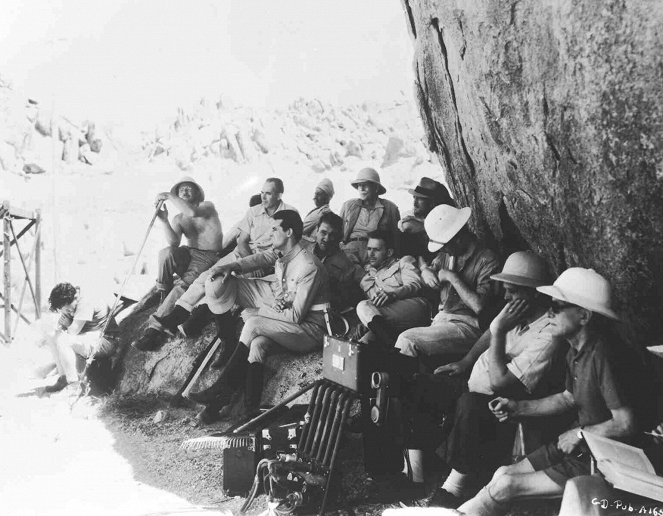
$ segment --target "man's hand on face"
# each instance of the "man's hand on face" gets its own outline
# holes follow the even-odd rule
[[[505,333],[515,328],[517,324],[523,320],[530,307],[529,303],[523,299],[517,299],[507,303],[503,309],[491,323],[490,329],[494,334],[501,333]]]
[[[578,436],[579,428],[575,428],[565,432],[559,436],[557,446],[559,450],[567,454],[572,453],[579,444],[581,440]]]
[[[386,292],[380,290],[373,296],[372,303],[378,308],[383,306],[389,303],[393,300],[393,295]]]

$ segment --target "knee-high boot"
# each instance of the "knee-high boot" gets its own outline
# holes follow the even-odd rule
[[[194,308],[188,320],[178,326],[181,333],[188,338],[199,336],[206,325],[207,325],[211,318],[212,314],[207,304],[203,304]]]
[[[237,345],[237,341],[235,337],[236,317],[229,311],[213,316],[217,330],[217,335],[222,341],[222,349],[215,359],[209,366],[213,369],[222,369],[234,352]]]
[[[231,357],[230,357],[226,366],[221,372],[216,381],[208,388],[202,391],[195,393],[190,393],[189,398],[198,403],[203,404],[208,404],[214,402],[219,396],[223,396],[224,400],[228,398],[227,404],[232,393],[241,383],[246,371],[249,351],[248,347],[241,343],[239,343]]]
[[[378,338],[380,345],[388,349],[393,348],[396,342],[398,335],[397,330],[382,316],[377,315],[373,317],[371,321],[366,325]]]
[[[263,383],[263,364],[259,362],[255,362],[248,365],[247,374],[245,396],[245,408],[248,413],[252,413],[258,409],[260,405]]]

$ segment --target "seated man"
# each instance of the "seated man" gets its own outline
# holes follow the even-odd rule
[[[217,261],[222,248],[223,234],[220,220],[214,204],[204,200],[205,196],[202,188],[191,177],[184,177],[171,188],[170,192],[163,192],[157,195],[155,203],[163,202],[161,210],[157,213],[157,217],[162,223],[168,246],[160,251],[156,286],[160,296],[160,306],[155,315],[159,316],[170,311],[177,300],[200,274],[208,269]],[[171,203],[180,212],[169,222],[167,203]],[[173,276],[175,272],[180,278],[173,288]],[[150,319],[150,327],[158,327],[156,320]],[[183,234],[186,239],[186,245],[180,245]]]
[[[511,451],[514,438],[514,427],[499,424],[488,408],[488,402],[496,396],[509,395],[519,399],[531,396],[551,366],[561,340],[552,336],[548,314],[549,298],[536,291],[536,287],[550,283],[544,260],[532,252],[516,252],[508,257],[501,273],[490,278],[503,283],[506,306],[492,322],[490,328],[460,361],[438,367],[434,373],[440,379],[438,397],[443,399],[444,410],[452,410],[456,402],[454,425],[448,441],[447,461],[452,470],[441,489],[436,492],[430,506],[457,507],[478,473],[498,466],[503,457]],[[467,372],[471,372],[467,381]]]
[[[480,245],[467,226],[471,212],[470,208],[459,209],[443,204],[434,208],[425,219],[426,232],[430,241],[429,250],[433,252],[441,251],[432,265],[422,269],[422,279],[428,285],[439,290],[439,311],[430,326],[413,328],[402,332],[395,344],[401,353],[412,357],[463,354],[467,352],[480,335],[479,313],[493,301],[494,293],[490,283],[490,276],[499,270],[499,260],[496,253]]]
[[[225,256],[229,253],[235,249],[240,232],[239,226],[241,221],[233,226],[229,231],[224,232],[223,241],[223,248],[221,252],[222,256]],[[259,194],[255,194],[250,197],[249,202],[249,208],[262,204],[261,195]]]
[[[304,228],[303,233],[304,239],[310,242],[315,242],[315,237],[319,221],[322,215],[330,212],[329,204],[335,192],[334,191],[333,183],[327,178],[323,178],[315,189],[313,200],[316,207],[307,214],[303,221]]]
[[[206,293],[205,300],[212,312],[217,315],[217,324],[223,325],[222,319],[230,320],[230,310],[236,305],[245,308],[255,308],[255,314],[247,318],[240,337],[240,342],[215,383],[205,391],[190,394],[192,400],[208,405],[207,415],[213,417],[221,408],[229,403],[233,394],[244,380],[246,384],[245,406],[249,412],[259,405],[262,388],[263,363],[271,346],[278,344],[292,351],[305,353],[321,347],[325,328],[323,311],[328,299],[328,278],[324,267],[314,255],[300,246],[303,225],[299,213],[289,210],[283,210],[274,214],[272,225],[273,250],[247,257],[232,263],[213,267],[211,275],[205,285]],[[274,254],[279,254],[275,264],[275,278],[250,278],[231,276],[232,272],[243,274],[262,267],[272,262]]]
[[[244,218],[240,223],[236,249],[216,262],[217,266],[233,262],[242,257],[270,249],[271,245],[269,235],[271,216],[276,212],[287,209],[293,209],[280,199],[284,189],[282,181],[277,178],[268,178],[262,188],[262,204],[250,208]],[[134,344],[134,348],[144,351],[155,351],[164,343],[166,333],[174,334],[177,330],[178,325],[188,318],[190,313],[196,305],[204,296],[204,284],[211,273],[208,269],[196,279],[183,295],[179,297],[175,306],[169,306],[167,310],[161,310],[154,317],[144,335]],[[208,321],[208,314],[200,312],[199,316],[200,320]],[[186,313],[177,308],[184,307]],[[263,271],[257,270],[258,276]],[[175,312],[176,318],[172,317]]]
[[[354,276],[363,276],[363,269],[353,263],[339,247],[340,238],[342,233],[342,219],[337,215],[331,212],[327,212],[320,217],[317,227],[315,244],[307,246],[325,267],[329,278],[329,299],[332,308],[338,312],[350,307],[355,306],[357,302],[363,298],[363,293],[359,288]],[[302,238],[302,244],[306,243]]]
[[[88,360],[114,356],[118,347],[119,329],[114,319],[110,318],[110,308],[106,303],[96,302],[87,295],[82,296],[79,288],[69,283],[60,283],[53,288],[49,297],[50,310],[60,314],[55,332],[45,340],[52,354],[59,376],[55,384],[45,388],[46,392],[56,392],[78,382],[79,376],[76,364],[76,355]]]
[[[413,210],[406,212],[398,223],[398,229],[400,233],[400,256],[412,256],[416,258],[422,257],[426,263],[430,263],[435,255],[428,250],[428,239],[424,226],[424,220],[433,208],[441,204],[456,206],[446,187],[442,184],[427,177],[423,177],[415,188],[407,190],[413,197]]]
[[[510,501],[517,497],[561,495],[567,480],[590,473],[590,457],[579,433],[581,429],[615,439],[627,439],[635,434],[636,428],[633,406],[624,393],[625,389],[618,380],[618,364],[611,360],[608,339],[617,335],[607,333],[607,322],[601,318],[619,319],[611,307],[610,284],[592,269],[570,268],[563,272],[552,286],[537,287],[539,291],[554,298],[549,311],[553,335],[568,340],[570,347],[567,357],[566,391],[542,399],[517,401],[506,398],[497,398],[491,402],[491,409],[499,421],[503,422],[514,418],[552,415],[577,410],[577,422],[556,441],[538,449],[516,464],[498,468],[490,482],[475,496],[457,509],[466,514],[479,515],[500,514],[506,510]]]
[[[387,191],[381,184],[379,174],[373,168],[365,168],[360,170],[355,180],[351,184],[358,192],[359,198],[346,201],[341,207],[340,215],[343,220],[343,243],[341,247],[354,262],[365,266],[367,257],[366,248],[369,232],[379,229],[393,233],[396,237],[398,231],[397,226],[400,215],[398,208],[393,202],[378,197]]]
[[[369,343],[379,339],[381,345],[392,348],[399,333],[406,329],[427,324],[430,320],[430,306],[427,300],[418,296],[423,285],[413,257],[408,256],[398,259],[395,254],[393,234],[383,230],[376,230],[369,233],[367,247],[368,261],[360,285],[368,299],[359,302],[356,308],[358,318],[370,331],[362,337],[361,342]]]

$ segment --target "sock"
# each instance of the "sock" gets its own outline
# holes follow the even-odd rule
[[[462,495],[465,490],[470,479],[470,474],[463,474],[452,468],[452,470],[442,486],[442,490],[443,489],[457,497],[462,497]]]
[[[477,516],[498,516],[506,513],[507,504],[497,502],[491,495],[487,485],[474,497],[466,502],[457,509],[460,513]]]

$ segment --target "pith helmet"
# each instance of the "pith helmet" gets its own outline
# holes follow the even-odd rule
[[[611,308],[612,297],[610,283],[602,276],[592,269],[573,267],[564,271],[552,285],[537,287],[537,290],[547,295],[592,311],[613,319],[619,320],[619,316]]]
[[[538,255],[529,251],[520,251],[511,254],[505,262],[501,273],[496,274],[491,276],[491,279],[512,284],[533,288],[547,284],[550,279],[546,269],[546,262]]]
[[[470,217],[471,213],[471,208],[467,207],[460,209],[445,204],[441,204],[432,209],[424,221],[424,227],[429,240],[428,249],[432,252],[438,251],[442,246],[450,241],[461,229],[466,224]]]
[[[379,175],[377,171],[372,168],[367,167],[360,170],[358,173],[356,179],[350,184],[356,189],[359,183],[371,182],[378,185],[378,196],[386,193],[385,187],[381,184]]]
[[[200,202],[204,201],[205,195],[204,191],[200,185],[191,177],[186,176],[181,179],[172,187],[170,191],[173,195],[177,196],[179,188],[183,183],[190,183],[194,185],[198,189],[199,193],[199,200]]]

